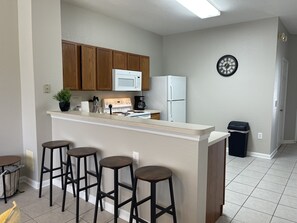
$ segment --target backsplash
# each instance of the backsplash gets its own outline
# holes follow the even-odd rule
[[[101,104],[101,100],[104,98],[120,98],[127,97],[131,98],[133,104],[134,102],[134,96],[138,95],[142,95],[142,92],[123,92],[103,91],[71,91],[72,95],[71,100],[71,109],[73,109],[77,106],[80,106],[82,100],[83,101],[88,101],[93,99],[93,96],[95,96],[99,98]]]

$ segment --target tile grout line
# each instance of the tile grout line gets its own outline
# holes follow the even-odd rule
[[[296,162],[295,160],[295,164],[293,169],[292,170],[287,182],[285,186],[285,188],[281,194],[281,196],[279,202],[278,202],[276,207],[272,216],[275,216],[275,213],[279,205],[283,205],[281,204],[280,203],[280,202],[283,196],[285,191],[290,178],[292,176],[294,169],[297,165],[296,166]],[[287,146],[288,145],[286,145],[282,152],[283,153]],[[284,220],[288,220],[290,221],[292,220],[286,219]],[[272,219],[271,219],[270,223],[271,223]],[[278,217],[277,215],[276,217]],[[284,219],[283,217],[282,219]]]

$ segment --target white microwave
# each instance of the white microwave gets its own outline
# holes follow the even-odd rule
[[[138,71],[125,70],[119,69],[113,69],[112,72],[113,79],[112,86],[112,90],[115,91],[141,91],[142,81],[142,72]]]

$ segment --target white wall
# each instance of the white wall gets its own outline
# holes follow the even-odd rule
[[[41,153],[42,153],[41,144],[52,139],[51,132],[51,122],[50,118],[45,112],[49,110],[58,109],[58,103],[52,99],[53,94],[62,88],[62,74],[61,51],[61,32],[60,9],[60,0],[19,0],[19,32],[21,77],[22,97],[23,136],[24,147],[24,151],[26,155],[26,175],[33,180],[37,180],[39,176]],[[43,94],[43,84],[51,84],[51,94]]]
[[[120,21],[95,12],[62,2],[61,5],[62,29],[62,35],[63,39],[69,40],[82,43],[113,49],[139,54],[150,56],[150,67],[151,75],[160,75],[162,72],[162,40],[161,36],[152,33]]]
[[[296,127],[297,105],[297,99],[296,101],[297,95],[297,59],[296,55],[297,49],[297,35],[289,35],[288,39],[289,49],[288,48],[289,54],[289,73],[287,90],[286,111],[285,127],[284,138],[286,140],[297,140],[296,133]]]
[[[18,42],[18,33],[17,0],[0,0],[0,28],[1,32],[0,37],[0,102],[1,106],[0,115],[0,155],[22,155],[22,136],[21,113],[20,81]]]
[[[248,151],[261,153],[270,154],[271,150],[272,107],[273,99],[275,74],[276,48],[276,44],[278,21],[277,17],[258,21],[226,26],[207,30],[197,31],[174,35],[164,37],[164,73],[186,75],[188,78],[188,115],[188,122],[204,124],[214,125],[218,131],[225,131],[229,122],[233,120],[244,121],[250,122],[251,132],[249,136]],[[221,77],[216,70],[216,64],[219,58],[226,54],[232,54],[238,59],[239,67],[236,73],[230,77]],[[262,141],[257,139],[257,132],[263,132],[263,137]]]

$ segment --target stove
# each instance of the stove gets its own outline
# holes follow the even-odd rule
[[[145,110],[133,110],[133,106],[130,98],[106,98],[108,99],[103,99],[103,112],[109,114],[110,112],[110,105],[112,106],[111,111],[112,109],[112,115],[124,116],[129,117],[135,117],[139,118],[150,119],[151,118],[151,114],[148,112],[143,111]]]

